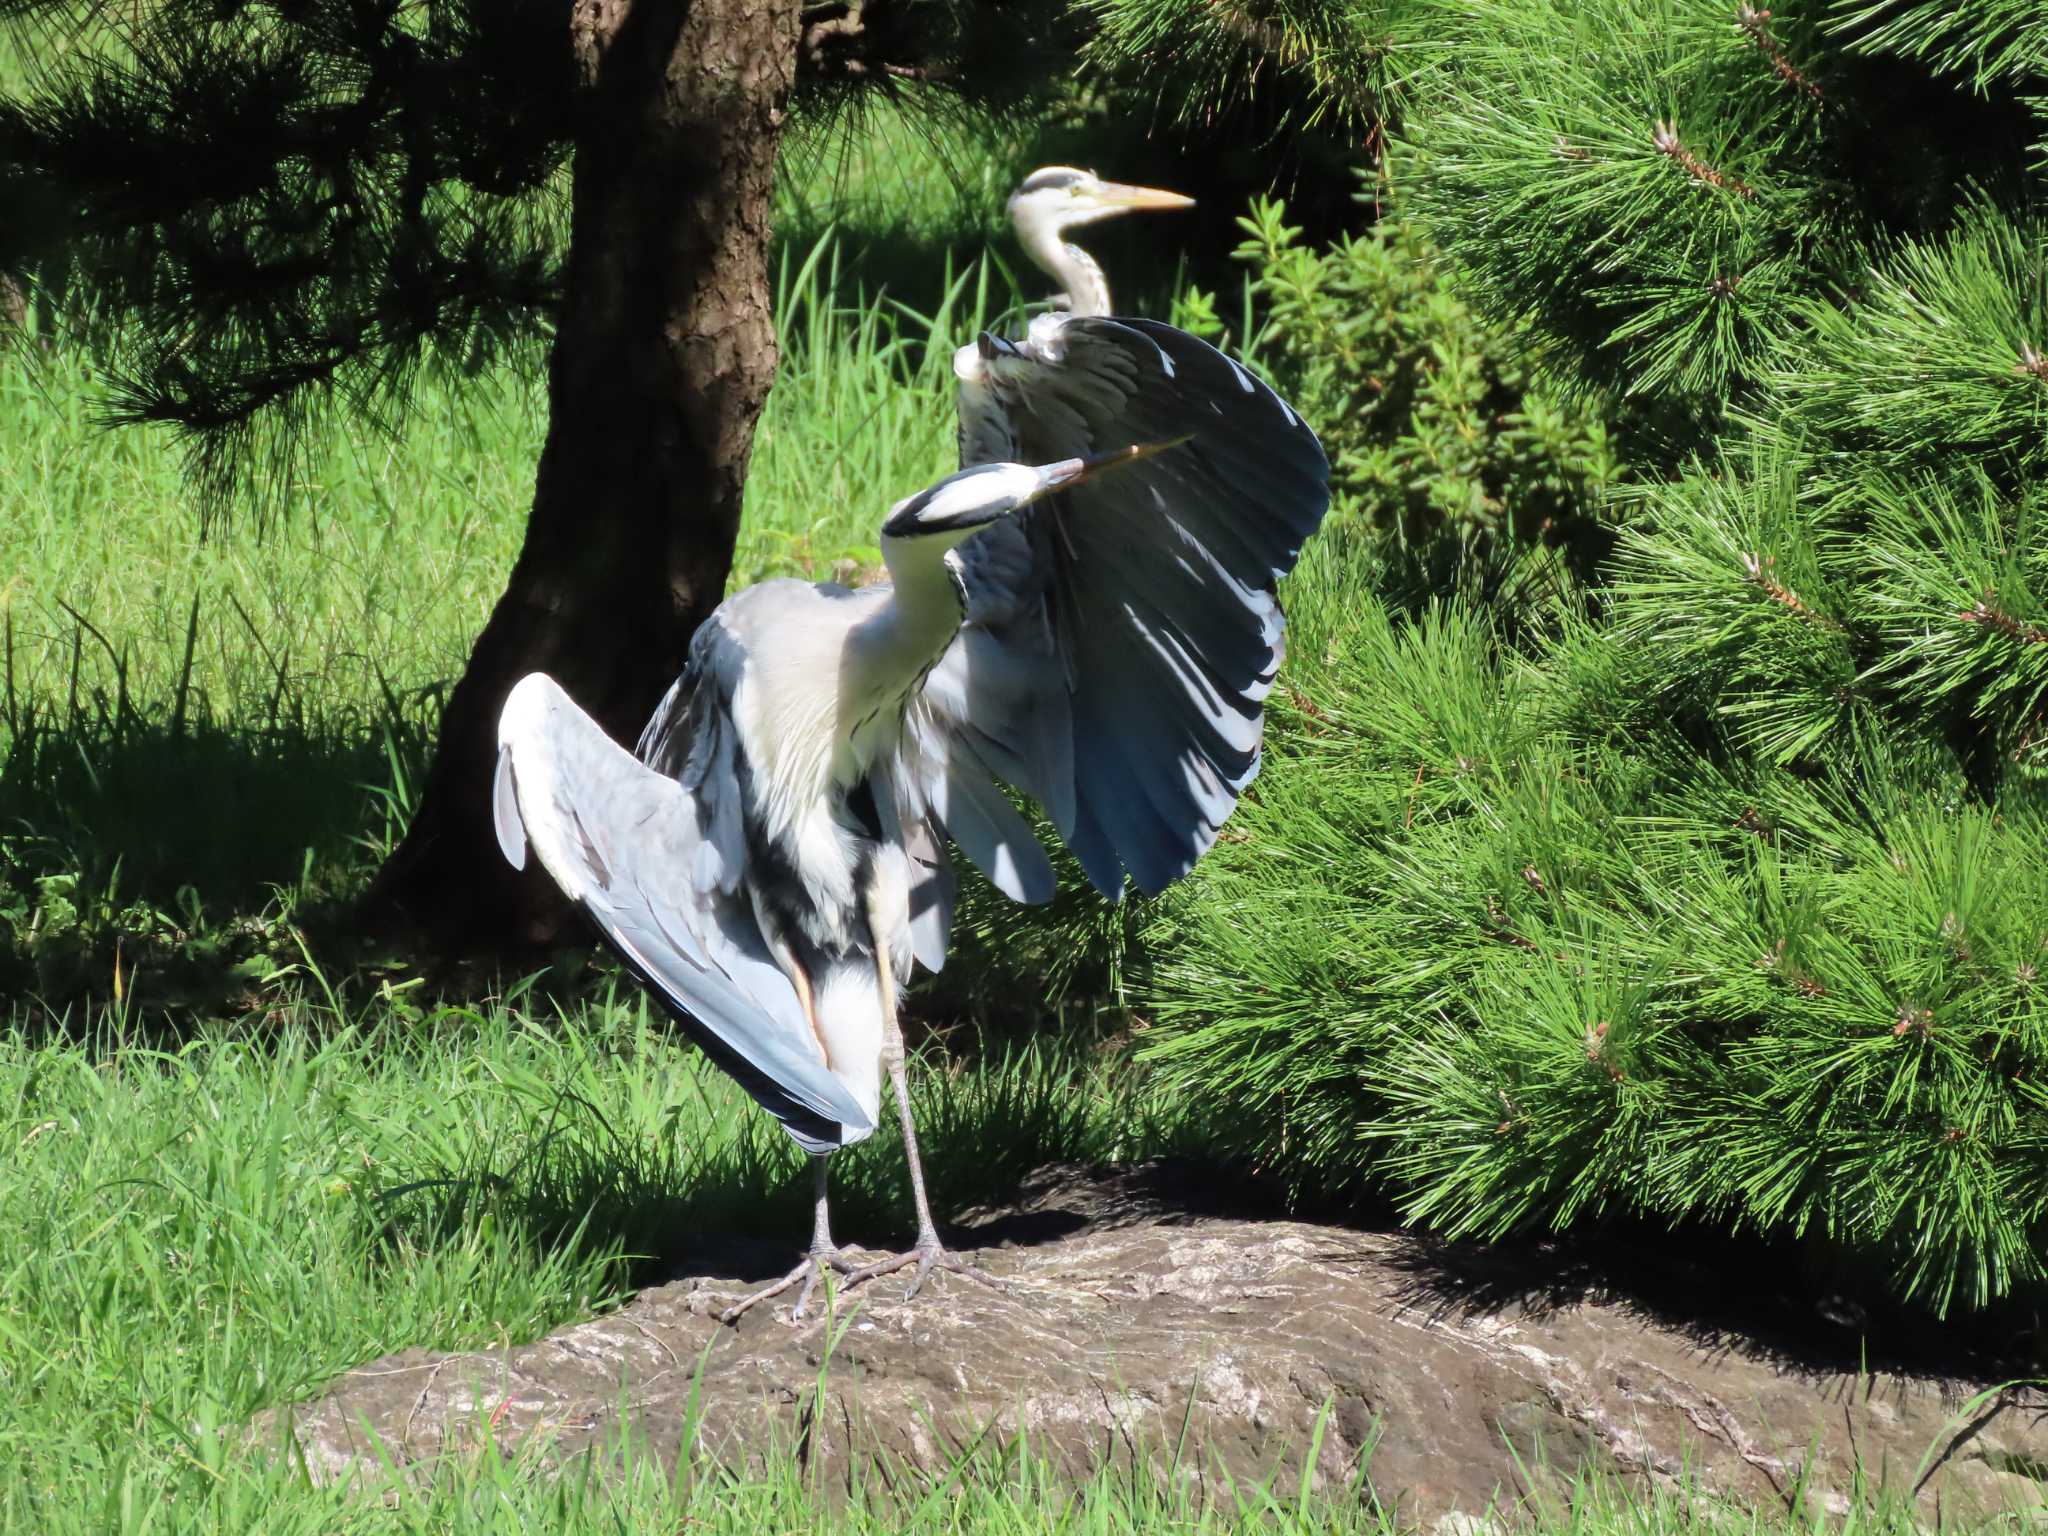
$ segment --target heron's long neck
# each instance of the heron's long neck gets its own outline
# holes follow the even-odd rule
[[[1062,282],[1069,297],[1069,312],[1077,316],[1108,316],[1111,312],[1111,301],[1105,274],[1099,264],[1086,252],[1077,245],[1067,243],[1060,245],[1061,263],[1050,270]]]
[[[1057,229],[1037,230],[1019,230],[1025,250],[1034,262],[1063,285],[1068,296],[1070,312],[1077,316],[1108,316],[1111,312],[1110,294],[1105,275],[1099,264],[1079,246],[1063,239]]]
[[[868,686],[879,693],[897,693],[909,690],[944,652],[965,619],[965,606],[958,578],[949,565],[943,540],[926,538],[894,539],[884,536],[881,545],[884,562],[891,575],[891,599],[863,624],[860,644]]]

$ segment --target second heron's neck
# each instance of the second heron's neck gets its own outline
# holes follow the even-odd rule
[[[1111,312],[1110,295],[1105,275],[1100,265],[1082,248],[1061,238],[1057,232],[1049,232],[1037,237],[1027,237],[1024,242],[1027,253],[1044,270],[1062,284],[1068,297],[1069,312],[1077,316],[1108,316]]]

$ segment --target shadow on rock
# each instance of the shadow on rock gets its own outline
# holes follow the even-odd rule
[[[1930,1377],[1965,1371],[1991,1378],[2037,1376],[2044,1365],[2035,1311],[2025,1300],[1941,1320],[1896,1301],[1875,1282],[1882,1276],[1850,1275],[1787,1244],[1730,1236],[1698,1227],[1657,1230],[1631,1225],[1581,1236],[1515,1238],[1492,1243],[1446,1241],[1418,1234],[1406,1237],[1393,1262],[1404,1276],[1402,1302],[1437,1317],[1514,1313],[1540,1318],[1590,1304],[1614,1307],[1686,1337],[1705,1354],[1729,1353],[1815,1378],[1872,1370]]]

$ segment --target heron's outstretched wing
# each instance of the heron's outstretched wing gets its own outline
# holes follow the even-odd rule
[[[767,955],[740,882],[744,845],[734,803],[732,735],[717,708],[703,710],[680,780],[655,771],[615,744],[548,675],[534,672],[515,685],[501,714],[494,814],[505,857],[522,868],[529,845],[565,893],[585,910],[624,959],[662,998],[701,1047],[810,1151],[826,1151],[868,1133],[873,1121],[827,1067],[791,984]]]
[[[1021,345],[986,336],[957,355],[964,454],[970,459],[1038,463],[1187,438],[1181,446],[1101,474],[987,528],[959,547],[970,612],[959,637],[925,683],[898,766],[899,814],[909,822],[945,787],[979,772],[1005,780],[1038,800],[1097,888],[1114,899],[1129,876],[1151,894],[1185,874],[1208,848],[1258,768],[1264,703],[1283,653],[1283,618],[1273,590],[1328,509],[1328,461],[1316,437],[1291,408],[1238,364],[1189,334],[1156,322],[1052,315],[1035,320]],[[995,849],[1020,869],[1028,863],[1008,827]],[[986,869],[985,851],[962,845]]]

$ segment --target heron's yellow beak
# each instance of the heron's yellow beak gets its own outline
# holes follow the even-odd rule
[[[1171,191],[1106,181],[1091,191],[1092,199],[1105,208],[1148,210],[1172,210],[1194,206],[1195,199]]]
[[[1193,433],[1173,439],[1149,444],[1136,444],[1083,458],[1072,458],[1042,467],[1040,493],[1067,488],[1080,483],[1103,471],[1132,463],[1167,451],[1189,441]]]

